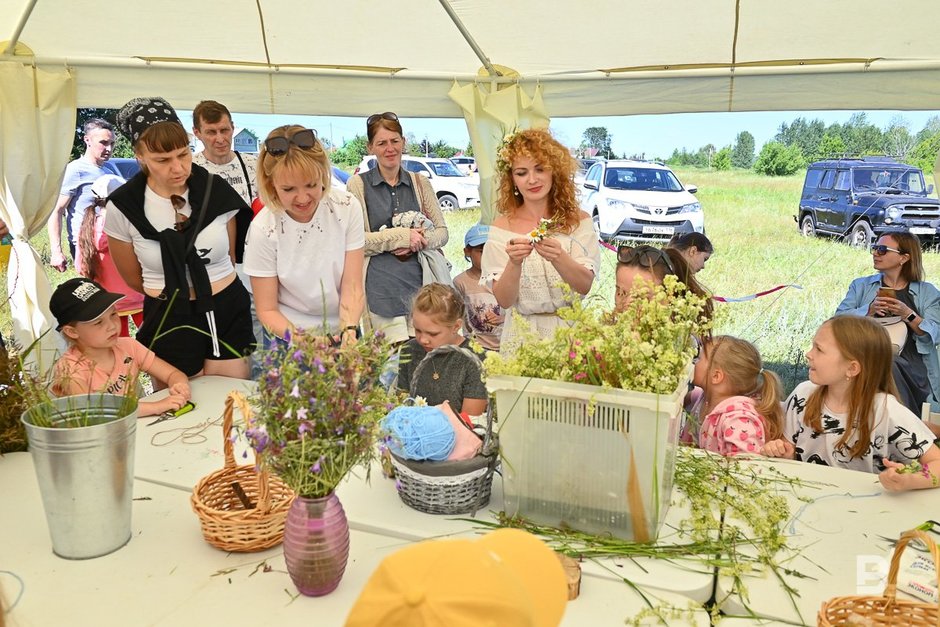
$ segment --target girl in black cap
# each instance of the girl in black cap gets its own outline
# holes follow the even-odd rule
[[[117,116],[118,128],[132,143],[142,171],[110,195],[105,228],[115,265],[129,286],[144,293],[144,322],[136,338],[188,376],[209,374],[248,378],[247,356],[254,348],[249,295],[235,274],[234,261],[239,261],[252,212],[238,193],[226,183],[192,162],[188,136],[172,107],[160,98],[134,99],[122,108]]]

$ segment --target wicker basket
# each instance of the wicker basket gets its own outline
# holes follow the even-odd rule
[[[296,494],[277,477],[271,475],[263,468],[257,472],[254,465],[235,466],[233,447],[230,437],[233,420],[233,407],[237,405],[247,422],[252,412],[241,393],[232,391],[226,399],[223,420],[224,468],[206,476],[195,486],[191,499],[192,508],[199,518],[204,538],[209,544],[225,551],[250,552],[265,550],[281,543],[288,511]],[[246,499],[253,507],[247,509],[241,497]],[[243,494],[239,495],[233,484],[239,485]]]
[[[391,462],[398,480],[398,493],[404,503],[420,512],[448,515],[474,513],[489,502],[494,474],[498,460],[498,439],[493,432],[493,414],[491,406],[486,413],[487,419],[481,452],[470,460],[456,461],[421,461],[407,460],[391,453]],[[445,345],[430,352],[416,368],[412,377],[412,396],[415,396],[414,383],[421,371],[435,355],[449,351],[459,351],[471,355],[479,365],[479,360],[471,351],[455,346]]]
[[[940,626],[940,606],[917,601],[901,600],[896,599],[896,587],[901,555],[904,549],[910,541],[915,539],[924,543],[930,552],[934,561],[937,577],[940,578],[940,551],[932,539],[924,531],[914,530],[904,533],[898,542],[891,560],[886,588],[882,596],[851,596],[837,597],[824,602],[818,614],[818,626],[825,627],[847,625],[870,625],[875,627],[902,625],[916,627]]]

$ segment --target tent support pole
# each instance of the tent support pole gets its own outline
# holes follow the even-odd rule
[[[469,32],[452,7],[448,0],[439,0],[441,5],[465,40],[468,44],[491,76],[501,76],[500,72],[495,68],[483,51]]]
[[[2,52],[3,57],[11,56],[14,54],[16,46],[24,28],[30,17],[31,13],[38,1],[39,0],[30,0],[18,22],[12,37],[7,44],[6,48]]]

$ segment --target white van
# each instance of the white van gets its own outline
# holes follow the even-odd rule
[[[479,206],[480,202],[478,181],[464,175],[449,159],[420,157],[409,155],[402,155],[402,165],[404,169],[428,178],[441,206],[442,210],[464,209]],[[356,170],[356,173],[371,169],[376,166],[376,158],[371,155],[366,155]]]

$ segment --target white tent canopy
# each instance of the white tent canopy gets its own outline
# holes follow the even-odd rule
[[[0,41],[17,39],[31,49],[39,66],[74,68],[79,106],[119,107],[131,97],[158,93],[180,108],[189,108],[209,96],[240,112],[336,115],[363,115],[391,109],[410,117],[459,117],[462,111],[446,96],[453,83],[493,79],[481,66],[495,64],[515,69],[519,77],[498,77],[494,80],[540,85],[551,116],[574,116],[709,111],[840,109],[940,109],[940,40],[935,29],[940,6],[935,0],[913,0],[902,5],[870,0],[791,0],[783,3],[764,0],[595,0],[591,2],[475,0],[344,1],[228,0],[223,3],[187,0],[117,3],[98,0],[4,0],[0,18]]]

